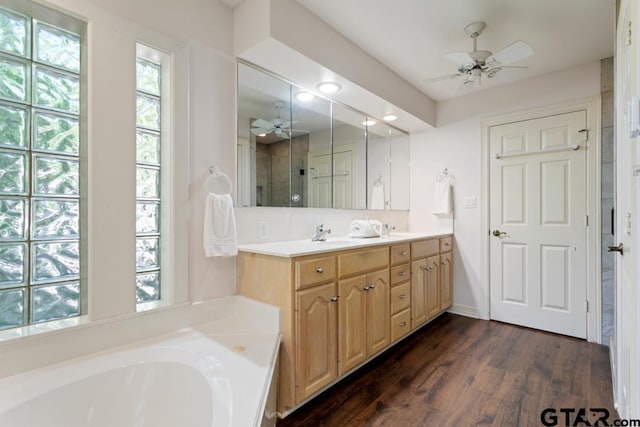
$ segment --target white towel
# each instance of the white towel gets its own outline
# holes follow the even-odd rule
[[[370,209],[385,209],[385,203],[384,184],[374,184],[373,186],[371,198]]]
[[[208,193],[205,205],[203,236],[204,251],[207,257],[222,256],[237,256],[236,226],[233,209],[233,202],[230,194],[217,195],[219,194]]]
[[[434,191],[433,206],[433,214],[438,215],[448,215],[452,213],[452,208],[451,185],[452,181],[448,178],[444,178],[436,182]]]

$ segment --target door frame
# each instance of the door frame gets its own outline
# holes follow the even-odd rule
[[[480,314],[483,319],[490,319],[490,262],[489,251],[490,247],[489,164],[489,140],[491,127],[511,123],[578,111],[585,110],[587,114],[587,125],[588,133],[586,169],[587,177],[587,213],[589,220],[587,231],[587,290],[588,310],[586,318],[587,341],[601,343],[601,196],[601,96],[595,96],[559,104],[481,118],[481,176],[482,180],[481,197],[481,287],[486,297]]]

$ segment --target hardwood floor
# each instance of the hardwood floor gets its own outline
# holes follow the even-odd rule
[[[619,416],[613,406],[608,348],[581,340],[491,321],[483,321],[449,314],[445,314],[328,390],[278,423],[278,427],[291,426],[497,426],[541,426],[541,411],[547,408],[556,408],[559,425],[565,425],[565,415],[559,408],[587,408],[586,417],[593,422],[596,418],[588,408],[605,408],[610,412],[609,423]]]

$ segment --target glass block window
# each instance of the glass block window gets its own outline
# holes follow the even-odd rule
[[[136,301],[138,305],[160,300],[161,296],[161,175],[161,133],[163,114],[161,109],[162,99],[162,65],[147,58],[138,56],[136,63],[136,80],[137,84],[136,103],[136,263]]]
[[[81,35],[57,27],[41,20],[0,7],[0,330],[74,316],[81,314],[80,258],[80,139]]]

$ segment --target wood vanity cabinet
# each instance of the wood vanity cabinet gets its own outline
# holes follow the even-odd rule
[[[452,260],[451,255],[452,241],[451,237],[433,239],[412,243],[411,284],[411,328],[415,329],[441,313],[452,305]],[[443,253],[443,249],[449,251]]]
[[[387,268],[370,273],[339,281],[339,342],[338,375],[342,375],[349,371],[388,346],[390,342],[389,287],[389,269]]]
[[[296,326],[295,330],[296,372],[298,377],[296,393],[296,400],[300,400],[318,391],[335,380],[337,376],[336,360],[337,356],[337,326],[338,316],[337,309],[336,284],[333,282],[296,292]]]
[[[451,241],[437,238],[401,243],[375,245],[354,249],[329,251],[313,255],[288,257],[240,251],[237,258],[237,284],[239,293],[280,307],[282,343],[279,356],[278,413],[283,416],[360,365],[451,305]],[[440,247],[445,248],[448,241],[448,252],[440,254]],[[436,267],[428,270],[434,262]]]

